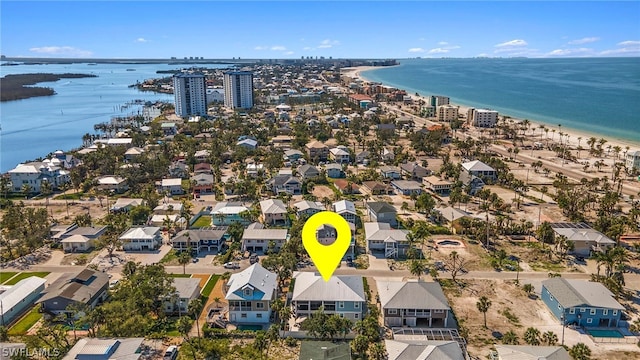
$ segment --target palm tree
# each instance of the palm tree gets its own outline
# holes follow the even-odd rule
[[[519,339],[516,333],[511,330],[510,330],[504,334],[502,338],[502,343],[508,345],[518,345],[519,343]]]
[[[476,305],[479,311],[483,313],[484,319],[484,327],[487,328],[486,321],[486,313],[489,309],[492,303],[491,302],[486,296],[482,296],[478,301]]]
[[[186,264],[188,264],[191,260],[191,248],[188,248],[187,251],[182,251],[178,256],[178,263],[183,266],[183,274],[186,274]]]
[[[569,353],[574,360],[590,360],[591,352],[590,348],[583,343],[577,343],[577,344],[570,348]]]
[[[556,334],[552,331],[548,331],[542,334],[542,341],[548,345],[549,346],[553,346],[558,342],[558,338]]]
[[[425,270],[425,266],[423,262],[419,260],[412,260],[410,264],[410,273],[413,275],[418,277],[418,281],[419,281],[421,276],[424,272]]]
[[[387,359],[387,352],[383,343],[379,342],[372,344],[369,348],[370,358],[374,360],[383,360]]]
[[[31,192],[32,191],[32,187],[28,184],[23,184],[21,187],[21,191],[25,198],[26,199]]]
[[[540,332],[537,328],[531,327],[530,327],[525,331],[524,336],[524,340],[528,345],[537,346],[540,344]]]
[[[202,309],[203,303],[201,299],[200,298],[196,298],[191,301],[188,305],[188,313],[192,316],[194,317],[196,324],[198,337],[200,337],[200,332],[199,319],[200,313]]]

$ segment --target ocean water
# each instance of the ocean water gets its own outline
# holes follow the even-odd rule
[[[640,142],[640,58],[583,58],[561,59],[410,59],[401,61],[399,66],[371,70],[361,73],[364,78],[406,90],[411,94],[449,96],[453,104],[493,109],[510,116],[534,121],[554,126],[561,124],[564,129],[573,129],[591,133],[598,137],[622,139]]]
[[[96,78],[62,79],[56,82],[40,83],[36,86],[52,87],[57,95],[4,102],[0,103],[0,121],[2,129],[0,135],[0,172],[4,173],[22,162],[44,156],[56,150],[70,150],[82,146],[82,136],[86,133],[94,134],[94,124],[108,121],[114,116],[123,116],[139,114],[142,106],[131,106],[123,110],[122,105],[136,99],[151,101],[159,100],[173,102],[173,95],[139,91],[128,86],[147,79],[171,76],[167,74],[157,74],[156,70],[180,69],[185,65],[151,64],[104,64],[88,65],[84,63],[72,64],[23,65],[15,66],[0,66],[0,75],[28,73],[73,73],[96,74]],[[220,64],[204,64],[210,68],[228,67]]]

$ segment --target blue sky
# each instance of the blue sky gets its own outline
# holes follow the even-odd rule
[[[484,1],[461,2],[411,1],[407,2],[367,1],[344,2],[338,1],[270,1],[248,2],[197,1],[193,2],[151,1],[134,2],[122,1],[104,2],[86,1],[58,2],[4,1],[0,2],[1,53],[8,56],[120,58],[162,58],[192,56],[211,58],[299,58],[303,56],[321,56],[339,58],[471,57],[480,56],[576,57],[581,56],[640,56],[640,1],[617,2],[539,1],[530,2]]]

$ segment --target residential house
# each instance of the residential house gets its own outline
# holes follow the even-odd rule
[[[542,281],[541,298],[560,323],[571,324],[587,327],[618,327],[624,307],[616,301],[612,293],[603,284],[584,280],[573,280],[557,277]]]
[[[173,279],[173,285],[175,288],[175,292],[163,301],[163,309],[166,314],[187,314],[189,310],[189,305],[194,299],[199,298],[201,289],[199,284],[201,279],[197,278],[181,278],[177,277]]]
[[[342,165],[340,165],[336,163],[330,163],[325,166],[325,169],[327,177],[337,179],[335,178],[340,178],[344,177],[345,174],[343,170]]]
[[[284,151],[284,158],[286,161],[295,162],[304,157],[304,153],[296,149],[291,149]]]
[[[395,180],[391,182],[391,186],[395,189],[396,194],[408,196],[415,195],[419,195],[423,192],[421,184],[413,180]]]
[[[406,340],[384,340],[388,355],[386,360],[466,360],[467,358],[462,349],[457,341],[437,340]],[[516,360],[525,360],[525,358],[519,358]]]
[[[284,225],[288,224],[288,216],[287,207],[282,200],[276,199],[270,199],[266,200],[260,201],[260,206],[265,225],[266,224],[275,225]]]
[[[640,171],[640,150],[636,150],[638,151],[631,151],[626,153],[625,159],[625,163],[626,167],[630,173],[632,173]]]
[[[252,253],[259,253],[264,254],[269,250],[270,244],[273,245],[273,251],[279,251],[284,244],[289,239],[288,230],[284,229],[261,229],[249,228],[244,230],[242,238],[242,251],[248,251]]]
[[[334,185],[341,193],[346,195],[349,194],[354,194],[359,193],[359,188],[357,184],[351,182],[351,181],[344,179],[338,179],[334,181]]]
[[[0,286],[0,304],[3,304],[0,308],[0,324],[7,327],[20,317],[40,296],[45,287],[46,279],[34,276],[32,276],[21,280],[11,286]]]
[[[406,253],[409,248],[410,244],[407,238],[408,231],[406,230],[392,229],[388,223],[372,222],[364,223],[365,239],[368,253],[379,252],[383,252],[386,258],[396,258],[400,255],[406,255]]]
[[[132,162],[134,161],[141,155],[145,152],[145,150],[141,148],[137,147],[130,147],[124,154],[124,159],[128,162]]]
[[[118,198],[115,203],[111,206],[110,211],[115,213],[120,212],[127,212],[135,207],[143,205],[145,203],[143,199],[135,198]]]
[[[563,346],[542,346],[520,345],[503,345],[498,344],[494,345],[496,351],[490,354],[491,360],[572,360],[572,358]]]
[[[151,217],[147,223],[147,225],[162,228],[163,232],[167,230],[173,226],[178,225],[183,225],[186,220],[181,217],[179,213],[175,213],[171,214],[152,214]]]
[[[332,210],[342,216],[348,223],[356,224],[358,217],[354,203],[348,200],[340,200],[332,204]]]
[[[210,156],[210,151],[206,149],[202,149],[204,150],[199,150],[194,153],[194,157],[195,157],[197,163],[201,164],[205,163],[209,160]],[[199,165],[197,164],[195,165],[194,166],[194,173],[196,170],[195,166]]]
[[[364,291],[363,280],[362,276],[347,276],[343,275],[330,277],[329,281],[325,281],[318,273],[306,272],[294,272],[295,283],[291,300],[293,315],[297,318],[310,316],[322,306],[325,313],[330,315],[337,314],[341,317],[349,319],[355,322],[363,318],[366,313],[366,296]]]
[[[454,184],[451,182],[432,175],[433,176],[428,176],[423,178],[423,183],[427,189],[439,195],[448,195],[451,190]]]
[[[397,221],[396,216],[397,212],[395,208],[391,205],[385,202],[366,202],[366,206],[369,218],[371,222],[376,222],[387,223],[394,227],[397,226]]]
[[[77,342],[61,360],[84,360],[88,359],[95,360],[110,360],[115,359],[138,360],[143,356],[142,345],[145,338],[141,337],[135,338],[80,338]]]
[[[351,348],[348,342],[337,342],[339,343],[328,341],[305,341],[301,341],[300,349],[299,360],[351,360]]]
[[[400,165],[401,172],[407,179],[414,180],[420,182],[426,177],[431,174],[431,171],[415,162],[410,162],[408,163],[404,163]]]
[[[82,235],[77,234],[67,237],[60,241],[64,252],[70,252],[74,253],[77,252],[87,252],[95,247],[95,239],[88,238]]]
[[[302,183],[297,177],[289,175],[276,175],[267,182],[267,184],[271,189],[274,194],[278,194],[282,192],[288,193],[293,195],[297,195],[301,194],[301,189]]]
[[[326,210],[324,206],[321,202],[313,202],[305,200],[293,204],[293,206],[296,210],[296,214],[298,217],[305,216],[309,217],[316,213]]]
[[[616,245],[615,241],[584,223],[552,223],[550,224],[554,231],[556,236],[566,235],[567,240],[573,242],[574,248],[570,253],[580,256],[588,257],[595,251],[606,251],[607,249]]]
[[[316,231],[316,238],[318,242],[324,245],[329,245],[333,243],[337,238],[337,231],[332,225],[322,224]],[[351,238],[350,246],[349,247],[343,256],[343,260],[353,260],[355,256],[355,241],[356,229],[354,223],[349,223]]]
[[[179,202],[166,202],[161,204],[160,204],[153,209],[153,213],[157,215],[164,215],[179,214],[182,212],[183,208],[183,204]]]
[[[494,181],[497,179],[497,173],[495,169],[484,163],[478,160],[467,162],[461,164],[462,168],[462,172],[465,172],[482,179],[485,181],[487,180]]]
[[[97,181],[97,188],[102,191],[105,191],[118,193],[122,193],[128,190],[129,188],[128,184],[126,179],[122,177],[113,175],[106,175],[98,178]]]
[[[182,160],[178,160],[171,163],[168,170],[169,176],[184,179],[182,178],[187,178],[189,173],[188,170],[186,163]]]
[[[79,227],[69,227],[67,231],[59,233],[53,236],[53,240],[61,242],[71,237],[77,236],[81,236],[86,238],[93,242],[94,242],[101,236],[106,232],[107,226],[97,227]]]
[[[257,140],[249,138],[247,138],[242,140],[241,140],[236,143],[236,146],[246,148],[244,149],[251,150],[251,151],[256,149],[258,144]]]
[[[371,155],[369,151],[364,150],[356,154],[355,159],[357,164],[366,164],[369,162]]]
[[[218,227],[210,229],[189,229],[179,232],[171,241],[173,249],[179,252],[190,250],[197,255],[202,251],[220,253],[223,249],[226,242],[230,237],[227,233],[227,227]]]
[[[308,164],[306,164],[299,167],[298,167],[297,171],[300,176],[302,176],[302,180],[304,181],[311,180],[320,176],[320,172],[315,166]]]
[[[238,222],[246,226],[250,223],[250,219],[243,218],[242,213],[250,210],[241,203],[233,202],[218,202],[213,208],[210,213],[212,218],[212,225],[217,226],[229,225],[234,222]]]
[[[392,327],[429,327],[444,328],[448,327],[448,320],[451,309],[439,283],[435,282],[413,281],[377,281],[377,287],[385,326]]]
[[[394,192],[392,187],[388,185],[378,181],[364,181],[362,187],[363,191],[372,195],[390,195]]]
[[[329,148],[321,142],[317,141],[311,141],[305,145],[306,150],[310,160],[316,163],[320,161],[327,161],[329,154]]]
[[[383,178],[388,179],[393,179],[391,180],[400,179],[401,177],[401,171],[398,167],[392,166],[384,165],[379,167],[379,170]]]
[[[133,143],[133,139],[131,138],[111,138],[106,141],[106,145],[115,147],[120,146],[127,148],[131,147]]]
[[[467,213],[467,212],[460,209],[454,208],[450,206],[445,207],[439,207],[434,209],[434,216],[438,222],[445,222],[452,223],[464,217],[471,218],[471,214]]]
[[[259,163],[251,163],[246,165],[246,172],[248,176],[255,178],[259,176],[263,176],[264,174],[264,165]]]
[[[213,193],[214,185],[214,176],[211,174],[200,173],[195,175],[191,177],[191,181],[193,185],[193,194],[209,194]]]
[[[171,195],[180,195],[184,194],[184,190],[182,186],[182,179],[178,178],[173,178],[169,179],[162,179],[161,183],[160,192],[165,193]]]
[[[84,269],[76,273],[68,273],[61,276],[49,285],[43,292],[44,295],[35,302],[42,307],[44,312],[53,315],[65,314],[69,317],[73,314],[68,309],[69,305],[78,303],[90,306],[92,308],[106,299],[109,279],[107,274],[101,271],[89,269]]]
[[[232,275],[229,280],[225,285],[225,298],[229,304],[229,322],[237,324],[269,324],[272,312],[271,307],[271,303],[276,299],[277,293],[277,279],[276,274],[267,270],[258,263],[256,263],[243,271]]]
[[[386,147],[384,148],[383,148],[381,156],[382,161],[387,162],[387,163],[391,162],[395,159],[395,155],[392,149]]]
[[[330,159],[334,161],[339,164],[349,163],[350,161],[350,154],[347,148],[343,146],[339,146],[337,147],[329,150],[330,154]]]
[[[173,122],[164,122],[160,124],[161,131],[162,130],[164,135],[167,136],[176,135],[177,133],[177,127],[175,123]]]
[[[148,251],[157,249],[162,243],[162,239],[160,231],[160,227],[133,227],[128,230],[122,235],[119,238],[122,243],[122,249],[125,251]]]
[[[213,174],[213,169],[212,171],[211,165],[205,162],[201,162],[194,165],[194,174]]]
[[[71,181],[69,171],[49,162],[28,162],[30,163],[20,164],[13,169],[8,171],[12,185],[11,190],[14,192],[21,192],[23,185],[28,185],[32,193],[40,193],[42,183],[47,182],[51,185],[52,189],[56,189]]]

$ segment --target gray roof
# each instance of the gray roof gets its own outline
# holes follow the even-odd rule
[[[379,167],[380,171],[384,173],[393,171],[394,172],[401,173],[401,169],[394,166],[384,165]]]
[[[561,346],[540,346],[518,345],[495,345],[496,350],[498,353],[500,360],[571,360],[571,358],[566,350]]]
[[[160,229],[159,227],[152,227],[146,226],[144,227],[134,227],[129,229],[122,235],[120,237],[121,240],[130,240],[149,239],[153,239],[159,235]]]
[[[592,241],[601,245],[614,245],[617,243],[605,235],[583,223],[551,223],[550,225],[557,234],[566,236],[568,241],[579,242],[588,242]]]
[[[362,276],[333,276],[326,282],[318,273],[306,272],[294,272],[295,283],[292,300],[295,301],[349,301],[362,302],[366,301],[363,283]]]
[[[281,186],[284,185],[289,182],[300,183],[300,181],[297,177],[289,175],[276,175],[271,179],[269,183],[277,186]]]
[[[243,233],[242,240],[252,240],[256,239],[261,240],[259,239],[270,240],[286,240],[288,231],[285,229],[246,229]]]
[[[457,220],[464,217],[470,217],[471,215],[465,211],[448,206],[449,207],[444,207],[436,208],[435,210],[439,212],[443,218],[450,222],[453,221]]]
[[[96,238],[99,236],[106,230],[106,226],[101,226],[103,227],[79,227],[72,230],[66,233],[65,232],[65,236],[80,235],[91,238]]]
[[[200,284],[200,279],[196,278],[174,278],[173,285],[176,289],[176,292],[179,294],[180,298],[190,298],[197,292],[199,295],[200,289],[199,282]]]
[[[326,171],[327,170],[332,170],[330,169],[342,171],[343,170],[342,166],[336,163],[330,163],[325,166]]]
[[[136,360],[140,358],[142,354],[139,349],[145,338],[131,338],[109,339],[87,338],[81,338],[62,360],[80,360],[84,359],[101,360]]]
[[[21,302],[28,296],[39,288],[44,289],[45,279],[36,276],[32,276],[21,280],[0,294],[0,301],[2,304],[2,311],[8,311]],[[0,311],[0,315],[4,315],[4,313]]]
[[[450,307],[439,283],[435,282],[424,282],[381,281],[377,281],[377,288],[381,304],[383,308],[400,309],[428,309],[449,310]]]
[[[201,240],[218,240],[224,237],[227,228],[226,227],[222,230],[218,229],[194,229],[184,230],[178,233],[172,240],[172,242],[187,242],[187,238],[192,242],[198,242]]]
[[[376,213],[395,213],[397,212],[395,208],[391,205],[385,202],[367,202],[367,207]]]
[[[325,209],[324,205],[320,202],[313,202],[306,200],[302,200],[302,201],[295,203],[293,207],[297,209],[297,211],[304,211],[309,209],[313,209],[321,211],[324,211]]]
[[[587,306],[623,310],[625,308],[615,300],[612,293],[603,285],[599,283],[582,280],[570,280],[559,277],[545,280],[541,283],[557,300],[564,308],[580,306]]]
[[[348,342],[344,342],[336,343],[328,341],[301,341],[299,360],[351,360],[351,350]]]
[[[479,160],[476,160],[468,162],[462,164],[462,167],[467,171],[494,171],[496,170]]]
[[[390,183],[401,189],[408,190],[415,190],[420,189],[422,188],[421,184],[415,181],[411,180],[395,180]]]
[[[389,223],[368,222],[364,223],[365,234],[365,238],[367,241],[374,240],[386,241],[389,240],[402,241],[406,241],[408,230],[392,229]]]
[[[225,298],[228,300],[246,300],[243,298],[233,293],[246,285],[249,285],[265,294],[262,298],[256,300],[271,300],[276,288],[276,274],[267,270],[258,263],[256,263],[243,271],[232,275],[231,276],[227,284],[228,290]]]
[[[197,185],[206,184],[213,184],[214,182],[214,176],[211,174],[198,174],[191,177],[191,181],[196,181]]]
[[[108,277],[106,273],[89,269],[84,269],[77,273],[64,274],[53,282],[43,291],[44,295],[36,302],[39,303],[53,298],[60,297],[79,302],[88,303],[90,299],[95,297],[100,294],[101,289],[106,288],[108,281]]]
[[[268,199],[266,200],[260,201],[261,210],[263,214],[276,214],[287,213],[287,208],[283,201],[278,199]]]
[[[298,173],[302,174],[303,176],[307,175],[308,176],[312,174],[319,174],[319,170],[314,166],[312,165],[306,164],[301,166],[297,169]]]
[[[388,355],[388,360],[465,360],[465,357],[457,341],[411,340],[385,340],[385,343]]]

